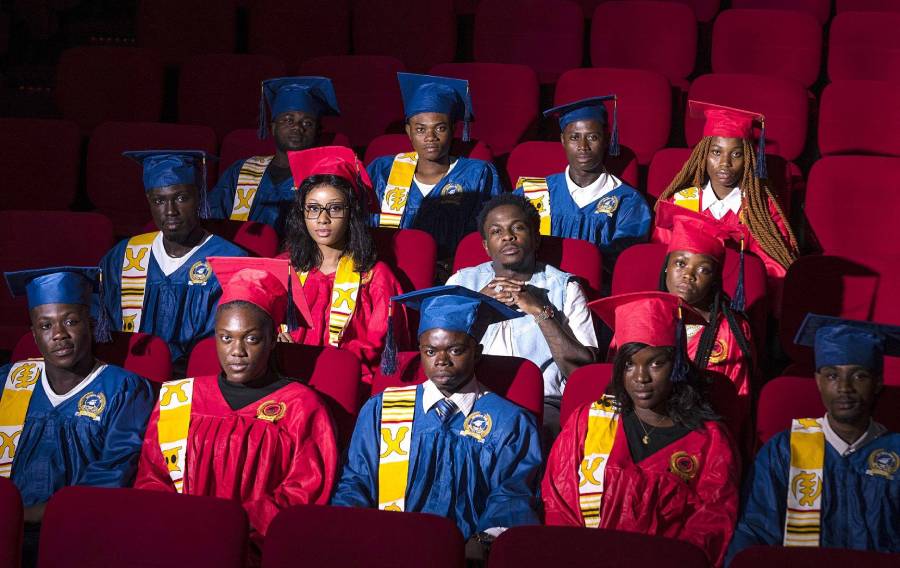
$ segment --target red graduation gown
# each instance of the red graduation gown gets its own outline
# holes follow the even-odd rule
[[[751,363],[747,362],[731,328],[725,318],[720,315],[717,329],[716,344],[711,353],[706,369],[726,376],[734,383],[741,398],[749,397],[751,373],[756,361],[756,352],[751,353]],[[688,356],[693,360],[696,355],[703,329],[701,329],[688,339]],[[736,317],[744,335],[748,340],[752,351],[753,345],[750,325],[746,319],[737,313]]]
[[[636,465],[632,460],[620,418],[615,441],[605,471],[600,527],[679,539],[692,543],[705,551],[711,563],[721,566],[736,523],[739,495],[739,466],[737,454],[725,427],[715,422],[706,422],[704,430],[695,431],[665,447]],[[571,416],[553,445],[542,484],[542,495],[547,525],[584,526],[579,506],[579,470],[583,455],[590,405],[584,405]],[[691,478],[686,482],[673,471],[675,462],[684,468],[693,457],[697,460]]]

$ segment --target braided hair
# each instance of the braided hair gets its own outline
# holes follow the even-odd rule
[[[757,241],[764,252],[785,268],[789,267],[797,257],[795,252],[798,248],[796,238],[780,206],[765,182],[755,175],[758,156],[750,140],[745,138],[742,140],[745,159],[743,175],[740,184],[742,198],[741,215],[741,223],[748,227],[751,235]],[[709,179],[706,169],[706,160],[712,141],[712,136],[706,136],[696,145],[689,158],[670,184],[661,194],[658,201],[665,201],[677,192],[688,187],[703,187]],[[789,243],[785,243],[777,225],[769,213],[768,203],[773,205],[778,213],[785,222]]]

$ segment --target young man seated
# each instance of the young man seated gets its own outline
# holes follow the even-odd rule
[[[99,283],[99,268],[59,267],[6,273],[7,284],[15,296],[27,295],[32,333],[42,358],[19,361],[0,369],[5,381],[0,401],[0,475],[10,478],[19,490],[25,509],[24,566],[33,566],[36,561],[39,527],[47,501],[57,490],[70,485],[128,487],[134,479],[144,431],[154,400],[153,392],[146,380],[122,368],[99,361],[93,356],[90,313],[91,295]]]
[[[728,552],[729,560],[746,547],[757,545],[812,546],[900,552],[900,434],[890,432],[871,418],[883,385],[883,356],[900,356],[900,327],[808,314],[797,335],[796,343],[815,348],[815,378],[826,412],[824,417],[794,419],[791,428],[774,436],[759,452],[744,488],[744,505]]]
[[[347,463],[331,504],[430,513],[452,518],[466,538],[487,541],[507,527],[539,523],[537,494],[541,468],[541,450],[534,415],[484,388],[475,375],[475,367],[482,350],[478,340],[488,323],[518,318],[523,315],[488,297],[457,286],[441,286],[397,296],[392,299],[421,312],[418,334],[421,363],[428,381],[418,386],[391,388],[369,400],[362,409],[351,441]],[[388,353],[384,370],[393,371]]]

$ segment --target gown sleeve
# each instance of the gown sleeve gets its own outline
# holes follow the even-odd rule
[[[587,416],[590,404],[581,407],[569,417],[554,443],[549,456],[542,484],[542,496],[546,525],[585,526],[580,510],[578,489],[579,485],[578,471],[583,455],[584,438],[586,434]]]
[[[231,213],[234,202],[234,195],[236,191],[237,179],[243,160],[238,160],[230,166],[221,176],[213,189],[209,194],[208,199],[210,207],[210,218],[217,219],[226,219],[230,218]]]
[[[121,330],[122,319],[121,314],[121,274],[125,242],[120,242],[106,253],[101,260],[99,266],[102,272],[102,294],[93,297],[98,309],[92,312],[99,314],[99,309],[105,309],[111,321],[111,330]]]
[[[158,402],[150,415],[145,434],[138,464],[138,470],[134,485],[136,489],[154,490],[168,492],[177,492],[171,478],[160,448],[158,434],[159,408]]]
[[[341,478],[331,502],[331,505],[372,508],[377,506],[377,479],[380,439],[378,435],[380,424],[380,413],[381,395],[369,399],[363,407],[357,420],[349,448],[347,461],[344,466]]]
[[[485,179],[482,180],[482,190],[487,194],[485,199],[489,199],[499,195],[503,192],[503,188],[501,184],[499,174],[495,166],[491,163],[487,163],[484,175]]]

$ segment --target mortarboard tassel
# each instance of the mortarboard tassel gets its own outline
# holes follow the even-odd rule
[[[94,340],[98,343],[107,343],[111,342],[111,329],[112,323],[103,301],[103,274],[101,270],[99,277],[98,302],[99,309],[96,324],[94,331]]]
[[[466,89],[467,101],[464,102],[464,120],[462,138],[462,142],[470,142],[470,125],[472,118],[472,112],[468,101],[471,100],[469,94],[469,88],[467,84]]]
[[[389,305],[388,325],[384,348],[381,359],[381,371],[382,375],[393,375],[397,369],[397,347],[396,340],[394,336],[393,321],[392,313],[393,305]]]
[[[300,327],[299,322],[299,315],[294,301],[293,290],[294,271],[289,269],[287,290],[288,302],[286,309],[285,323],[288,331],[292,332],[296,330]]]
[[[268,130],[266,120],[266,108],[265,87],[263,83],[261,86],[261,91],[259,107],[258,126],[258,138],[262,140],[267,138]]]
[[[761,118],[761,129],[758,143],[757,156],[757,169],[756,174],[759,179],[767,179],[767,163],[766,158],[765,135],[765,119]]]
[[[206,155],[204,154],[201,159],[201,176],[199,217],[203,219],[210,219],[211,213],[207,191],[207,166]]]
[[[620,155],[619,136],[617,116],[617,99],[613,97],[613,111],[612,128],[608,150],[609,156],[616,157]]]
[[[742,236],[740,244],[740,250],[737,285],[731,303],[732,310],[742,312],[745,310],[745,305],[746,301],[745,296],[744,273],[745,255],[745,241]]]
[[[679,305],[678,312],[678,321],[675,330],[675,342],[673,360],[673,367],[671,375],[671,382],[676,383],[686,381],[689,373],[689,365],[687,357],[687,350],[685,326],[683,321],[681,308]]]

